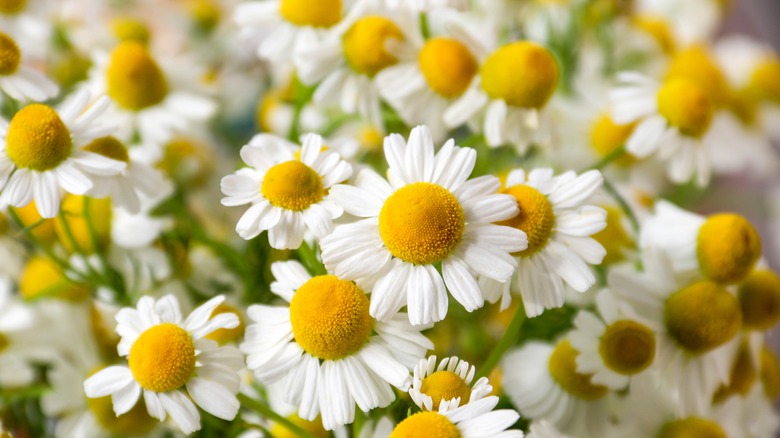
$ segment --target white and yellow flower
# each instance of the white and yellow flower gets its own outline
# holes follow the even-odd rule
[[[450,409],[476,401],[490,394],[494,388],[488,383],[487,377],[482,377],[472,384],[475,372],[475,367],[467,362],[459,359],[455,356],[442,359],[437,368],[435,354],[426,359],[422,359],[414,368],[412,386],[409,390],[409,395],[418,407],[426,411],[437,411],[445,406]]]
[[[40,72],[22,63],[23,53],[13,38],[5,33],[0,32],[0,90],[13,99],[20,101],[44,101],[57,95],[59,87]]]

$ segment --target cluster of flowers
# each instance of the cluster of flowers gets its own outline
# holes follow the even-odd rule
[[[728,7],[717,0],[527,0],[190,0],[184,1],[0,0],[0,432],[18,436],[94,437],[191,435],[229,437],[479,438],[652,437],[766,438],[780,430],[773,404],[780,393],[780,362],[765,337],[780,319],[780,279],[764,256],[774,255],[749,220],[737,213],[694,214],[708,194],[741,180],[777,189],[780,162],[771,142],[780,139],[780,57],[761,43],[741,36],[713,37]]]

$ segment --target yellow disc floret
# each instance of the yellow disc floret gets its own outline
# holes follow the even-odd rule
[[[463,43],[451,38],[434,38],[426,41],[419,54],[419,63],[421,71],[431,89],[445,98],[454,98],[460,96],[466,89],[476,74],[478,69],[477,60]]]
[[[719,403],[725,400],[732,395],[738,395],[747,396],[758,378],[758,371],[755,366],[751,357],[751,353],[747,344],[742,344],[732,368],[728,385],[722,385],[716,392],[713,399],[714,403]]]
[[[315,357],[326,360],[338,360],[357,352],[369,339],[373,326],[373,320],[369,314],[369,301],[364,292],[351,281],[342,280],[331,274],[312,278],[296,291],[290,304],[290,319],[295,340],[303,350]]]
[[[773,57],[766,59],[758,64],[752,73],[749,86],[752,91],[762,98],[780,105],[780,75],[780,59]]]
[[[16,113],[9,124],[6,139],[6,153],[16,166],[41,172],[54,169],[69,157],[73,147],[70,132],[56,112],[48,106],[41,104],[32,104],[25,107]]]
[[[470,389],[464,380],[458,375],[450,371],[443,370],[437,371],[428,376],[423,379],[420,391],[432,398],[432,411],[438,411],[439,407],[441,401],[447,401],[456,398],[460,398],[460,406],[464,405],[469,402],[470,396]]]
[[[721,106],[727,102],[730,92],[727,80],[707,49],[699,45],[695,45],[683,50],[676,52],[672,58],[666,72],[666,80],[685,79],[696,84],[709,98],[714,105]]]
[[[483,90],[493,99],[503,99],[509,105],[522,108],[542,108],[552,95],[557,85],[559,76],[558,66],[552,54],[545,48],[532,42],[522,41],[508,44],[498,49],[489,56],[482,66],[481,70]]]
[[[456,425],[445,416],[435,412],[419,412],[408,417],[399,423],[391,433],[389,438],[460,438],[461,434]]]
[[[165,392],[178,389],[188,382],[195,369],[196,360],[195,353],[195,347],[191,335],[178,325],[170,323],[162,323],[149,328],[141,334],[131,347],[128,361],[130,369],[135,379],[142,388],[156,392]]]
[[[387,198],[380,212],[379,219],[379,229],[382,240],[390,252],[396,257],[413,264],[430,264],[441,260],[451,253],[461,241],[465,224],[465,216],[461,205],[453,194],[441,186],[425,182],[417,182],[400,188]]]
[[[760,237],[750,222],[742,216],[736,214],[724,213],[709,216],[700,229],[697,238],[697,254],[702,273],[707,277],[715,281],[725,283],[733,283],[741,280],[748,275],[761,255],[762,246]]]
[[[150,36],[149,29],[143,21],[130,17],[123,17],[112,20],[111,27],[115,37],[120,41],[133,41],[141,44],[145,46],[148,45]]]
[[[21,53],[19,48],[14,39],[7,35],[0,32],[0,75],[9,75],[15,73],[19,65],[21,58]]]
[[[298,211],[306,210],[309,206],[322,200],[326,193],[320,176],[311,168],[299,160],[292,160],[272,166],[264,176],[261,187],[262,194],[272,205],[289,210]]]
[[[236,327],[231,329],[223,328],[217,329],[204,337],[215,341],[222,345],[227,343],[240,340],[243,338],[245,327],[245,322],[241,312],[235,307],[229,304],[223,303],[216,307],[211,315],[211,319],[220,314],[229,313],[235,314],[239,320],[239,325]]]
[[[710,420],[694,417],[689,417],[684,419],[670,421],[663,425],[656,436],[658,438],[729,438],[723,430],[718,424]]]
[[[510,226],[522,231],[527,235],[528,247],[514,255],[527,256],[533,255],[544,247],[551,237],[555,223],[555,216],[552,205],[546,196],[533,187],[524,184],[520,184],[505,189],[504,193],[512,195],[516,200],[520,212],[515,217],[498,223],[500,225]]]
[[[773,351],[766,347],[764,347],[761,352],[760,359],[760,378],[763,385],[764,391],[768,398],[774,401],[780,396],[780,361]]]
[[[26,6],[27,0],[0,0],[0,14],[14,15],[24,10]]]
[[[126,147],[119,140],[112,136],[108,136],[106,137],[102,137],[95,139],[87,145],[82,148],[83,150],[99,154],[108,158],[129,163],[129,155]]]
[[[168,90],[168,85],[162,71],[143,45],[134,41],[126,41],[119,44],[111,54],[106,74],[107,86],[107,94],[121,107],[127,110],[136,111],[158,104],[166,97]]]
[[[759,270],[751,273],[745,281],[739,286],[738,294],[743,320],[743,325],[747,328],[759,330],[768,330],[775,326],[780,318],[780,277],[772,271],[766,270]]]
[[[593,125],[590,132],[590,137],[591,145],[599,155],[606,156],[625,144],[635,128],[636,123],[632,123],[621,125],[614,122],[609,114],[602,114]],[[628,153],[625,153],[615,161],[618,165],[627,166],[633,164],[635,161],[634,157]]]
[[[632,24],[653,38],[663,52],[669,54],[673,52],[676,44],[668,24],[663,18],[649,15],[640,15],[633,17]]]
[[[214,168],[216,159],[213,150],[206,145],[192,138],[178,137],[165,144],[162,158],[157,165],[166,175],[187,186],[201,186],[207,182]]]
[[[90,294],[90,289],[85,285],[74,282],[67,277],[60,265],[47,257],[39,256],[33,256],[27,262],[22,271],[19,283],[20,295],[27,300],[32,300],[47,297],[52,297],[77,302],[87,299]]]
[[[690,80],[678,78],[667,81],[659,91],[657,97],[658,111],[667,121],[671,125],[677,128],[684,136],[699,137],[706,133],[711,123],[714,112],[714,106],[712,102],[698,84]]]
[[[329,27],[339,22],[342,17],[342,0],[280,0],[280,13],[283,18],[289,22],[299,26]]]
[[[591,380],[592,375],[588,374],[583,374],[576,371],[576,358],[579,353],[571,346],[568,340],[563,340],[557,344],[549,360],[549,370],[552,377],[565,391],[576,397],[586,400],[596,400],[606,395],[608,391],[607,387],[601,385],[593,384]]]
[[[688,286],[670,296],[665,302],[664,315],[665,325],[671,337],[684,349],[693,354],[702,354],[710,351],[724,344],[735,337],[741,325],[741,315],[738,301],[726,290],[714,282],[706,281],[699,281]]]
[[[652,364],[655,356],[655,337],[653,332],[645,326],[632,320],[619,320],[609,325],[599,340],[599,352],[606,366],[613,371],[620,374],[631,375],[639,373]]]
[[[394,21],[382,16],[367,16],[356,21],[343,36],[343,43],[344,55],[348,64],[358,73],[373,76],[381,70],[398,62],[397,58],[387,51],[386,44],[389,40],[403,40],[403,34]]]
[[[327,438],[330,436],[329,432],[325,430],[322,424],[321,418],[318,416],[315,420],[311,421],[302,419],[296,414],[292,414],[286,418],[292,423],[306,431],[314,438]],[[293,431],[285,427],[285,425],[281,423],[276,423],[271,430],[271,438],[298,438],[299,435]]]

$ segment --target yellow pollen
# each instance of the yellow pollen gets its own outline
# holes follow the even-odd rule
[[[21,53],[19,48],[14,39],[7,35],[0,32],[0,76],[5,75],[10,75],[16,72],[21,59]]]
[[[761,255],[762,248],[761,239],[752,224],[745,218],[736,214],[724,213],[709,216],[700,229],[697,238],[697,254],[702,273],[707,277],[715,281],[723,283],[732,283],[740,281],[748,275]]]
[[[450,371],[442,370],[433,373],[423,379],[421,387],[421,392],[432,398],[432,411],[438,411],[439,407],[441,401],[447,401],[459,397],[461,406],[469,402],[470,396],[470,389],[464,380],[458,375]]]
[[[552,54],[546,48],[531,42],[522,41],[509,44],[499,48],[489,56],[482,66],[481,70],[483,90],[493,99],[504,99],[508,105],[523,108],[542,108],[553,94],[557,85],[559,76],[558,66]]]
[[[293,414],[287,417],[289,421],[310,433],[315,438],[327,438],[331,435],[324,428],[319,416],[314,420],[312,421],[301,419],[297,414]],[[288,429],[282,423],[276,423],[270,431],[272,438],[298,438],[298,435],[294,432]]]
[[[339,22],[342,17],[342,0],[281,0],[280,5],[280,14],[285,20],[298,26],[329,27]]]
[[[382,150],[384,135],[379,129],[371,125],[367,125],[362,127],[357,134],[357,139],[362,149],[368,152],[381,152]]]
[[[197,27],[207,32],[213,30],[220,22],[222,14],[218,4],[212,0],[189,0],[189,14]]]
[[[601,398],[607,394],[608,388],[604,386],[591,383],[591,374],[581,374],[576,371],[576,358],[579,353],[571,346],[568,340],[564,340],[557,344],[549,360],[549,371],[554,380],[566,391],[572,395],[581,399],[588,400],[595,400]]]
[[[665,82],[657,96],[658,111],[666,119],[669,124],[678,128],[681,134],[692,137],[700,137],[706,132],[710,125],[714,112],[714,105],[697,83],[686,79],[679,78]]]
[[[430,264],[441,260],[451,253],[461,241],[465,224],[465,216],[461,205],[453,194],[439,185],[423,182],[417,182],[400,188],[387,198],[380,212],[379,219],[379,229],[382,240],[393,256],[414,264]]]
[[[107,94],[121,107],[127,110],[136,111],[158,104],[164,99],[168,91],[168,86],[164,74],[143,45],[134,41],[126,41],[119,44],[112,52],[106,73],[107,87]]]
[[[66,277],[61,267],[55,262],[45,256],[33,256],[27,262],[22,271],[19,283],[20,296],[27,300],[34,300],[47,297],[52,297],[75,302],[82,302],[90,296],[90,290],[87,285],[78,284]]]
[[[399,423],[391,433],[388,438],[460,438],[461,434],[456,425],[445,416],[435,412],[419,412],[408,417]]]
[[[655,356],[655,340],[654,333],[647,327],[634,321],[628,320],[620,320],[609,325],[599,341],[599,352],[606,366],[613,371],[620,374],[631,375],[639,373],[652,364]]]
[[[205,336],[207,338],[215,341],[222,345],[242,339],[244,334],[245,326],[245,321],[240,311],[235,307],[229,304],[222,303],[211,313],[211,319],[220,314],[229,313],[235,314],[239,320],[239,325],[232,329],[221,328],[216,330]]]
[[[212,150],[206,145],[194,139],[181,137],[172,140],[165,145],[162,159],[157,165],[166,175],[185,185],[198,187],[207,183],[214,169],[215,156]]]
[[[319,175],[311,168],[300,161],[292,160],[272,166],[264,176],[261,187],[262,195],[274,206],[295,211],[305,211],[309,206],[322,200],[326,193]]]
[[[675,53],[671,60],[666,72],[666,81],[674,79],[685,79],[697,85],[708,97],[714,105],[719,106],[726,104],[730,93],[730,88],[723,73],[708,51],[703,46],[695,45]]]
[[[41,172],[53,169],[58,166],[70,156],[72,149],[72,140],[68,129],[55,111],[48,106],[41,104],[32,104],[26,106],[15,114],[9,125],[6,138],[6,151],[9,158],[20,168],[25,168]]]
[[[179,326],[171,323],[163,323],[151,327],[141,334],[131,347],[128,361],[130,369],[135,379],[143,389],[158,392],[166,392],[178,389],[188,382],[195,369],[196,360],[194,343],[189,333]]]
[[[780,278],[774,272],[767,270],[759,270],[751,273],[739,287],[738,294],[742,315],[743,326],[750,329],[763,330],[768,330],[775,326],[780,318]]]
[[[599,155],[605,156],[624,145],[634,130],[636,123],[621,125],[616,124],[612,119],[609,114],[602,114],[596,121],[592,127],[590,133],[590,137],[591,145]],[[630,154],[626,152],[614,162],[622,166],[628,166],[635,163],[636,159]]]
[[[397,25],[389,19],[381,16],[367,16],[356,21],[343,36],[343,43],[344,55],[348,64],[357,72],[372,77],[381,70],[398,62],[397,58],[386,50],[386,43],[390,40],[404,40],[403,34]]]
[[[670,421],[663,425],[656,436],[656,438],[729,438],[718,424],[710,420],[694,417],[689,417],[684,419]]]
[[[632,24],[653,38],[664,53],[669,54],[673,53],[675,49],[675,42],[668,24],[663,18],[647,15],[639,15],[632,18]]]
[[[373,320],[369,314],[369,301],[364,292],[351,281],[341,280],[331,274],[312,278],[296,291],[290,304],[290,317],[294,338],[304,351],[320,359],[329,360],[339,360],[356,352],[369,340],[373,327]]]
[[[741,315],[738,301],[726,290],[714,282],[706,281],[699,281],[688,286],[670,296],[665,303],[664,313],[665,325],[672,338],[685,350],[696,355],[708,352],[726,343],[736,335],[741,325]]]
[[[613,206],[604,206],[605,211],[607,212],[606,227],[602,230],[591,236],[606,249],[607,253],[601,265],[612,264],[621,261],[625,259],[626,250],[633,248],[634,244],[633,239],[622,222],[624,215],[625,215],[621,209]]]
[[[758,371],[754,365],[751,356],[748,345],[744,344],[741,347],[732,367],[729,384],[721,386],[716,392],[713,399],[714,403],[719,403],[725,400],[732,395],[739,395],[746,396],[752,388],[758,377]]]
[[[478,71],[478,64],[476,59],[465,45],[457,40],[450,38],[434,38],[427,41],[421,50],[418,59],[421,70],[429,86],[437,93],[446,98],[454,98],[460,96],[466,89]]]
[[[35,200],[23,207],[17,208],[13,208],[13,210],[17,215],[21,221],[23,226],[29,229],[34,236],[46,243],[50,243],[53,242],[56,236],[55,234],[54,219],[43,219],[38,212]]]
[[[121,161],[129,164],[130,161],[127,149],[119,140],[112,136],[108,136],[95,139],[81,149],[98,154],[114,160]]]
[[[761,350],[760,361],[760,377],[765,393],[770,400],[775,401],[780,395],[780,361],[773,351],[765,347]]]
[[[497,223],[500,225],[511,226],[526,233],[528,240],[528,248],[514,254],[525,257],[533,255],[544,247],[552,236],[555,220],[555,216],[552,205],[546,196],[533,187],[524,184],[520,184],[508,188],[502,191],[515,197],[519,210],[518,216]]]
[[[13,15],[18,13],[25,9],[27,0],[0,0],[0,14]]]
[[[111,28],[115,37],[120,41],[133,41],[143,45],[148,46],[150,35],[149,29],[143,21],[129,17],[122,17],[112,20]]]
[[[71,253],[76,252],[91,254],[107,246],[110,238],[112,211],[110,198],[95,199],[82,196],[69,194],[64,199],[61,206],[62,213],[54,219],[54,227],[57,235],[64,248]]]
[[[758,64],[751,75],[749,88],[760,97],[776,104],[780,104],[780,69],[780,59],[773,57],[766,59]]]

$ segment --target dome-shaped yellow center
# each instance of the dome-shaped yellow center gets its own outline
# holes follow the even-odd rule
[[[106,431],[113,435],[130,436],[144,436],[151,432],[160,422],[153,418],[148,413],[143,397],[127,412],[117,417],[113,409],[113,404],[110,396],[96,398],[86,398],[87,406],[99,425]]]
[[[424,181],[403,186],[386,199],[379,216],[379,229],[382,240],[390,252],[396,257],[413,264],[430,264],[443,259],[454,250],[461,241],[465,225],[465,216],[461,205],[453,194],[441,186]]]
[[[774,58],[768,58],[758,64],[752,73],[749,86],[758,96],[780,105],[780,71],[780,59]]]
[[[26,106],[16,113],[9,124],[6,139],[6,151],[8,156],[17,167],[35,170],[40,172],[54,169],[70,156],[72,149],[72,140],[68,129],[55,111],[48,106],[41,104],[32,104]]]
[[[662,18],[650,15],[636,15],[631,21],[633,25],[650,36],[658,45],[664,53],[670,54],[674,51],[676,45],[670,29],[668,23]]]
[[[311,168],[299,160],[292,160],[272,166],[264,176],[261,186],[261,191],[263,195],[272,205],[289,210],[298,211],[306,210],[309,206],[322,200],[326,193],[319,175]]]
[[[438,411],[439,407],[441,401],[447,401],[460,397],[460,406],[464,405],[469,402],[470,396],[470,389],[464,380],[458,375],[450,371],[442,370],[433,373],[423,379],[420,391],[432,398],[432,411]]]
[[[66,277],[62,269],[58,264],[47,257],[41,256],[33,256],[27,262],[22,271],[19,283],[19,293],[25,300],[33,300],[48,297],[52,297],[70,301],[79,302],[83,301],[90,296],[90,287],[77,283]]]
[[[478,71],[478,64],[476,59],[464,44],[455,39],[439,37],[427,40],[420,52],[418,58],[420,69],[430,88],[440,95],[446,98],[454,98],[460,96],[466,89]]]
[[[342,0],[280,0],[280,14],[285,20],[298,26],[329,27],[339,22],[342,17]]]
[[[344,55],[348,64],[357,72],[372,77],[381,70],[397,63],[397,58],[386,49],[386,44],[390,39],[403,40],[403,34],[394,21],[382,16],[366,16],[356,21],[343,36],[343,43]]]
[[[313,438],[328,438],[330,435],[328,431],[324,429],[321,419],[319,416],[314,420],[312,421],[301,419],[297,414],[293,414],[287,417],[288,420],[311,434]],[[271,430],[271,438],[297,438],[300,436],[280,423],[276,423]]]
[[[684,135],[694,137],[700,137],[706,132],[710,125],[714,112],[714,104],[697,83],[687,79],[678,78],[667,81],[659,91],[657,97],[658,111],[667,121],[671,125],[675,127]]]
[[[91,254],[107,246],[110,238],[112,211],[110,198],[96,199],[78,195],[67,194],[61,205],[62,214],[53,219],[56,233],[63,247],[70,253],[76,252]]]
[[[666,328],[673,339],[684,349],[693,354],[703,354],[722,345],[732,339],[737,333],[741,324],[741,315],[738,301],[726,290],[714,282],[706,281],[700,281],[686,287],[679,291],[672,294],[665,302],[664,315]]]
[[[114,160],[121,161],[130,164],[129,155],[126,147],[119,140],[112,136],[105,137],[102,137],[95,139],[81,149],[98,154]]]
[[[107,87],[107,93],[115,103],[126,110],[137,111],[158,104],[166,97],[168,90],[168,84],[162,71],[143,45],[134,41],[126,41],[119,44],[111,54],[106,73]]]
[[[710,420],[694,417],[689,417],[684,419],[670,421],[663,425],[656,436],[656,438],[729,438],[718,424]]]
[[[21,58],[21,53],[19,48],[14,39],[4,33],[0,33],[0,75],[9,75],[15,73],[19,65]]]
[[[0,13],[9,15],[13,15],[18,13],[25,9],[27,0],[0,0]]]
[[[502,99],[509,105],[522,108],[534,108],[538,109],[544,106],[554,92],[558,82],[559,72],[557,64],[552,54],[546,48],[531,42],[521,41],[508,44],[499,48],[489,56],[482,66],[481,70],[483,90],[493,99]]]
[[[190,334],[178,325],[170,323],[163,323],[151,327],[141,334],[131,347],[128,360],[130,369],[135,379],[143,389],[158,392],[165,392],[178,389],[188,382],[195,369],[196,360],[194,343]]]
[[[558,343],[550,357],[548,365],[551,376],[563,389],[572,395],[581,399],[588,400],[596,400],[606,395],[608,391],[607,387],[591,383],[592,374],[582,374],[576,371],[576,358],[579,353],[571,346],[567,339]]]
[[[445,416],[435,412],[419,412],[408,417],[399,423],[391,433],[389,438],[460,438],[461,434],[456,425]]]
[[[754,365],[748,346],[744,343],[740,349],[732,367],[729,384],[721,386],[716,392],[713,399],[714,403],[719,403],[733,395],[738,395],[747,396],[758,378],[758,371]]]
[[[633,132],[637,123],[632,123],[621,125],[615,123],[609,114],[602,114],[595,122],[591,128],[590,135],[590,139],[591,145],[599,155],[605,156],[624,145]],[[633,156],[626,152],[614,162],[622,166],[627,166],[632,164],[636,161]]]
[[[609,325],[599,340],[599,352],[606,366],[613,371],[620,374],[631,375],[639,373],[651,365],[655,356],[655,337],[653,332],[645,326],[632,320],[619,320]]]
[[[235,314],[239,320],[239,325],[236,327],[231,329],[223,328],[218,329],[205,336],[207,339],[211,339],[222,345],[231,342],[238,342],[243,338],[245,327],[245,322],[241,312],[236,307],[226,303],[222,303],[211,313],[211,319],[220,314],[229,313]]]
[[[214,152],[206,145],[192,138],[178,137],[165,144],[162,158],[157,165],[166,175],[187,186],[201,186],[209,181],[209,177],[214,169],[216,158]]]
[[[760,377],[766,396],[774,401],[780,396],[780,362],[774,352],[768,348],[764,347],[761,352],[760,359]]]
[[[697,238],[697,255],[702,272],[707,277],[721,283],[733,283],[741,280],[748,275],[761,255],[762,246],[760,237],[750,222],[742,216],[736,214],[724,213],[709,216],[700,229]]]
[[[506,189],[502,192],[512,195],[516,200],[520,212],[515,217],[498,223],[500,225],[511,226],[526,233],[528,241],[528,248],[514,254],[527,257],[533,255],[544,247],[551,237],[555,223],[555,216],[552,205],[546,196],[533,187],[523,184],[519,184]]]
[[[753,271],[739,287],[738,296],[742,313],[743,326],[750,329],[768,330],[775,326],[780,318],[780,278],[774,272],[767,270]]]
[[[342,280],[332,275],[316,276],[309,280],[296,291],[290,304],[290,317],[294,338],[304,351],[318,358],[326,360],[339,360],[356,352],[369,340],[373,327],[373,320],[369,314],[369,301],[364,292],[351,281]]]
[[[685,79],[696,84],[708,97],[715,106],[723,106],[729,98],[730,90],[728,83],[723,73],[708,51],[703,46],[695,45],[683,50],[676,52],[668,65],[665,79],[668,81],[674,79]]]
[[[220,22],[222,18],[222,12],[219,3],[212,0],[194,0],[191,1],[188,9],[189,15],[198,28],[208,32],[214,29]]]
[[[111,29],[115,37],[120,41],[133,41],[141,44],[147,46],[149,42],[150,34],[149,29],[143,21],[130,17],[120,17],[112,20],[111,25]]]

